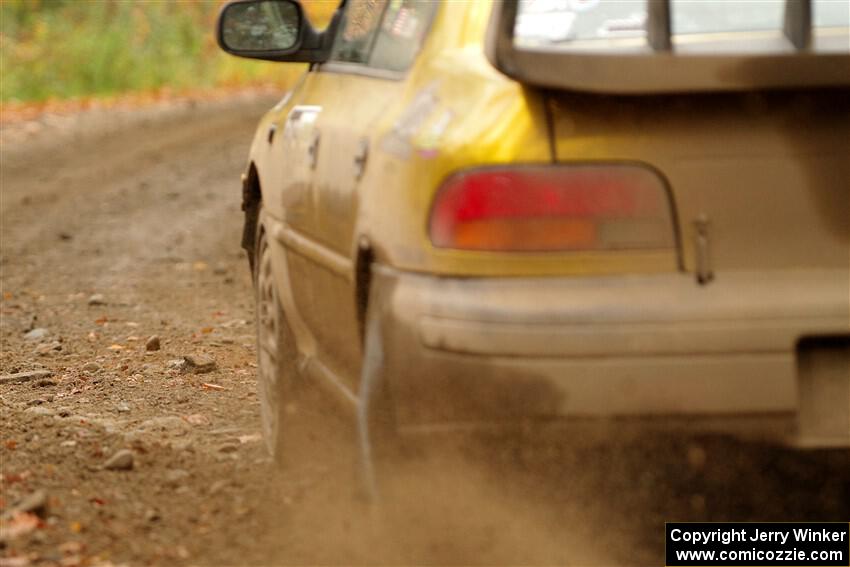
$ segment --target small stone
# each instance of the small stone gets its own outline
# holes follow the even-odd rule
[[[45,328],[36,328],[24,334],[24,339],[26,340],[33,341],[40,340],[47,336],[50,332]]]
[[[175,485],[179,484],[183,480],[189,477],[191,475],[188,471],[181,469],[175,469],[167,472],[165,476],[166,483],[177,486]]]
[[[77,441],[73,440],[67,440],[60,443],[60,447],[64,447],[71,448],[76,447],[77,443]]]
[[[46,517],[48,496],[44,490],[37,490],[23,499],[14,509],[16,513],[32,513],[42,518]]]
[[[205,415],[201,414],[193,414],[182,417],[186,422],[192,425],[205,425],[209,424],[209,419]]]
[[[56,386],[57,382],[53,380],[49,379],[42,379],[35,383],[36,388],[37,387],[49,387]]]
[[[117,412],[123,413],[130,412],[131,408],[125,403],[122,402],[117,404],[115,408]]]
[[[51,416],[55,413],[52,409],[44,407],[38,406],[34,406],[32,407],[28,407],[24,412],[28,414],[42,416]]]
[[[192,367],[192,371],[195,373],[205,373],[213,371],[216,367],[216,362],[210,357],[202,355],[197,355],[190,357],[186,357],[187,362],[189,362]]]
[[[88,305],[94,306],[101,305],[105,305],[106,303],[104,296],[101,294],[97,293],[92,295],[88,299]]]
[[[130,450],[124,449],[117,452],[113,455],[104,463],[103,467],[108,470],[129,470],[133,469],[134,463],[134,455]]]
[[[225,443],[218,448],[218,451],[222,453],[232,453],[237,451],[239,447],[235,444],[231,443]]]
[[[161,520],[161,515],[157,510],[153,509],[148,509],[145,514],[145,520],[148,522],[155,522]]]
[[[41,398],[36,398],[27,402],[28,407],[29,406],[37,406],[42,404],[45,403],[45,400]]]
[[[161,346],[161,342],[159,336],[155,335],[149,337],[145,344],[146,351],[156,351],[160,350]]]
[[[216,369],[216,362],[211,358],[204,355],[186,355],[182,359],[171,361],[168,366],[178,370],[182,373],[190,373],[201,374],[210,372]]]
[[[51,341],[53,342],[40,344],[36,347],[35,352],[36,354],[43,355],[51,354],[62,350],[62,344],[57,341]]]
[[[53,372],[46,370],[37,370],[33,371],[19,372],[17,373],[4,375],[0,376],[0,384],[13,383],[19,383],[46,378],[52,376]]]
[[[169,369],[176,370],[182,373],[189,371],[189,366],[185,358],[178,359],[172,360],[167,363],[167,366]]]
[[[89,373],[95,373],[102,369],[101,368],[97,363],[93,362],[90,362],[83,365],[82,370]]]

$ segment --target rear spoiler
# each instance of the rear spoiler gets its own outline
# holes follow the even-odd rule
[[[553,45],[517,45],[513,38],[520,0],[495,0],[485,43],[486,58],[500,71],[520,82],[540,87],[615,94],[639,94],[708,91],[735,91],[782,88],[850,86],[850,27],[812,28],[812,0],[786,0],[784,30],[673,35],[671,23],[671,0],[647,0],[646,38],[585,40]]]

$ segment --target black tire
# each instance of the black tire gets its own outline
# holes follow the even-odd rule
[[[292,333],[285,316],[280,300],[272,266],[271,249],[262,223],[258,222],[255,245],[254,284],[255,293],[258,369],[258,387],[262,432],[268,449],[278,465],[285,464],[287,405],[292,402],[293,385],[297,378],[297,351]]]

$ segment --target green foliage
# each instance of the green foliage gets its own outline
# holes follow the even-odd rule
[[[214,24],[221,2],[216,0],[0,0],[0,100],[39,101],[49,99],[112,95],[129,91],[147,91],[164,88],[183,89],[268,82],[285,83],[300,70],[291,66],[235,59],[218,50],[213,35]]]

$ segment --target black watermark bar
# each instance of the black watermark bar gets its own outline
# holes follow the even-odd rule
[[[666,563],[667,567],[734,566],[738,567],[755,566],[850,567],[850,523],[666,523]]]

